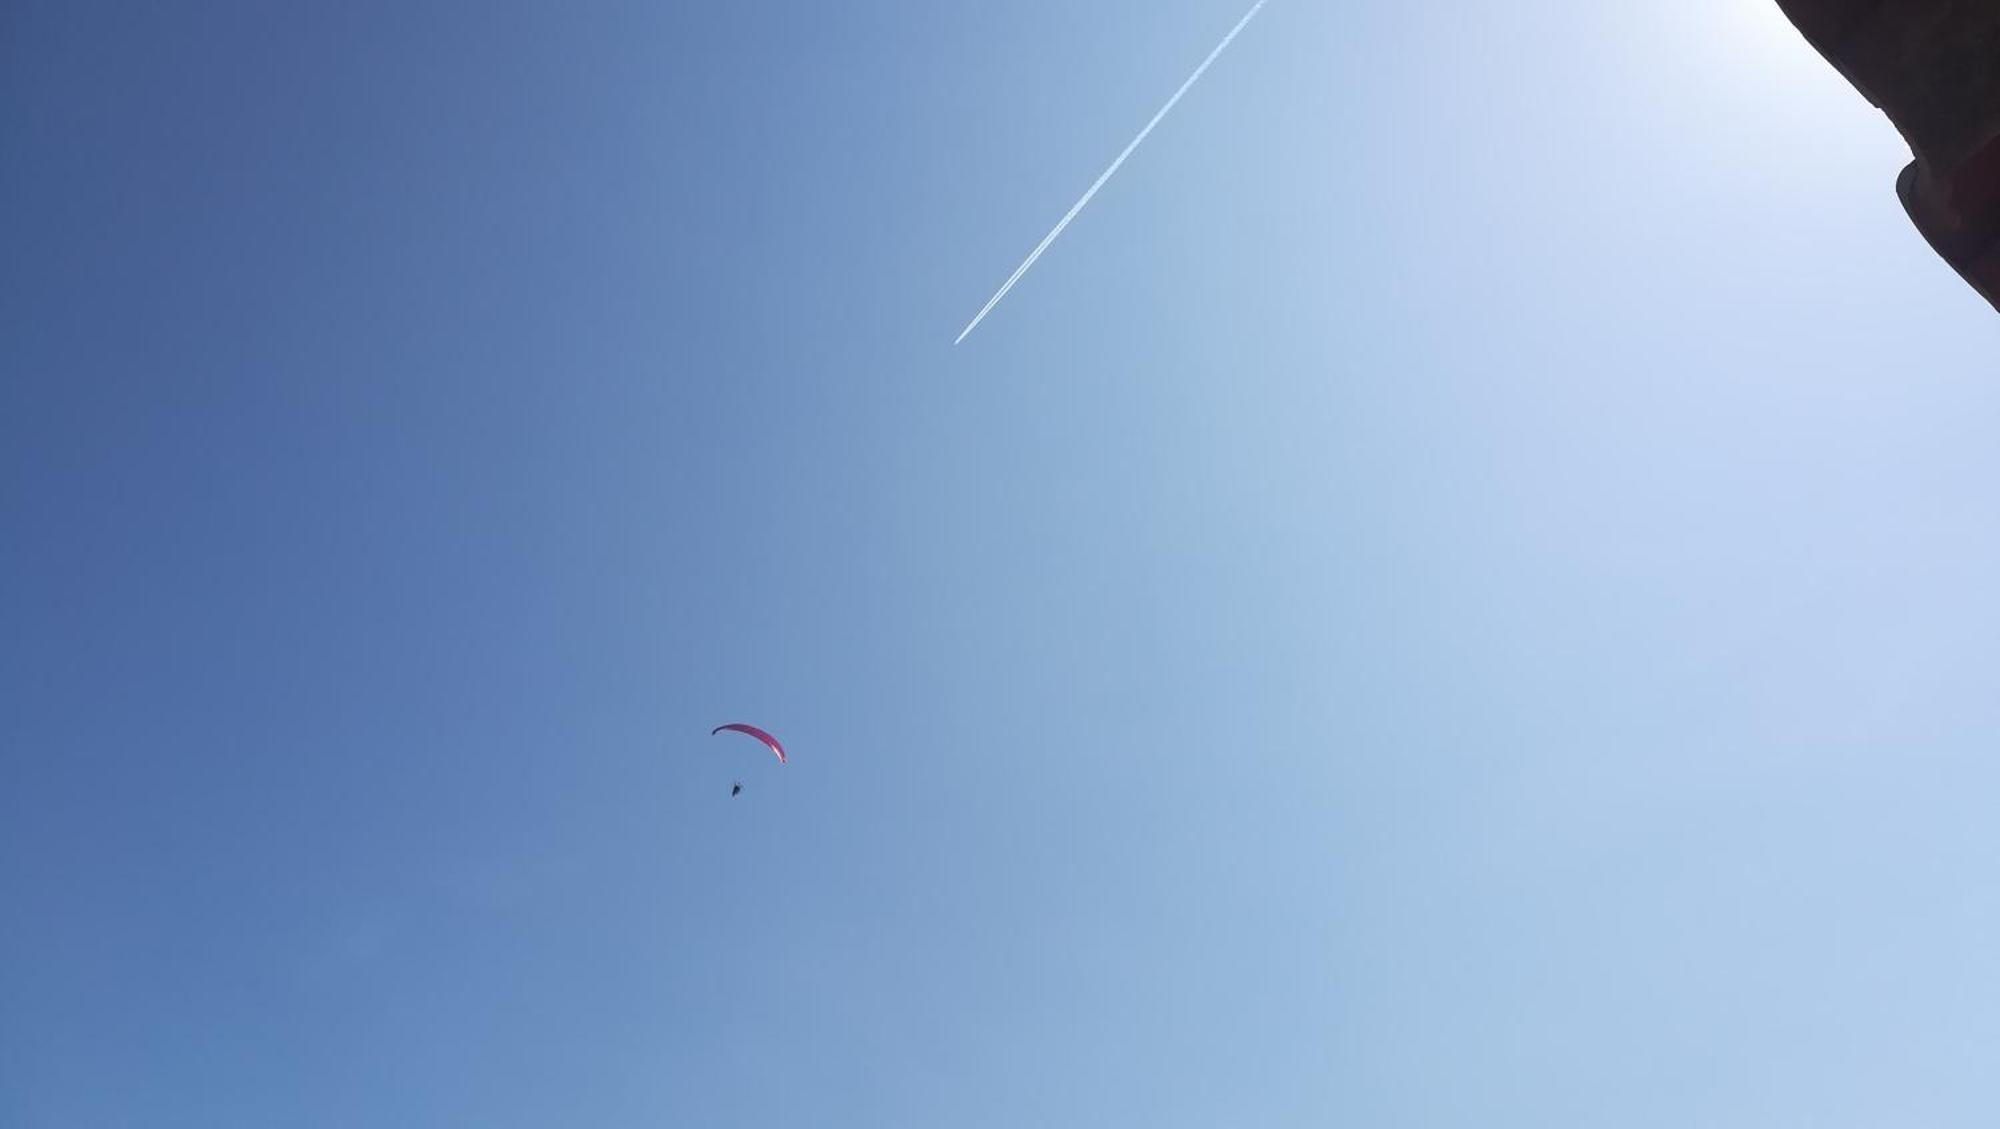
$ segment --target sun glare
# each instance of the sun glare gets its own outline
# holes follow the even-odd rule
[[[1821,76],[1826,64],[1786,16],[1775,0],[1714,0],[1697,6],[1713,21],[1717,36],[1726,50],[1746,65],[1792,78]]]

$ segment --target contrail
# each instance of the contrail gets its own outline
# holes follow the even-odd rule
[[[1268,1],[1258,0],[1146,125],[1034,249],[957,337],[953,345],[962,342],[1030,269],[1080,212],[1223,52]]]

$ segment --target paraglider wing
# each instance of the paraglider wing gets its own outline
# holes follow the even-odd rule
[[[782,745],[774,736],[760,728],[747,724],[731,723],[719,726],[712,730],[711,736],[727,731],[742,733],[755,739],[767,746],[777,757],[781,763],[788,763],[787,755]]]

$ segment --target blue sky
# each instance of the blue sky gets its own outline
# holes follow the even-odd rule
[[[1987,1126],[2000,1102],[1994,738],[1999,731],[1994,315],[1927,250],[1895,203],[1900,141],[1782,22],[1755,1],[1347,6],[1275,0],[1052,251],[962,347],[950,338],[1242,11],[1206,0],[1007,3],[127,5],[21,0],[0,11],[0,1075],[0,1123],[51,1126],[1323,1126]],[[773,728],[794,752],[785,769],[708,728],[735,719]]]

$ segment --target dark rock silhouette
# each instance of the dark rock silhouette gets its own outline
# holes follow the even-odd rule
[[[1779,0],[1780,6],[1817,49],[1872,103],[1883,110],[1910,144],[1914,159],[1899,178],[1897,190],[1909,215],[1934,249],[1986,298],[2000,309],[2000,0]]]

